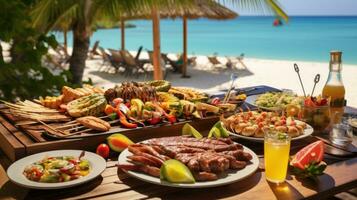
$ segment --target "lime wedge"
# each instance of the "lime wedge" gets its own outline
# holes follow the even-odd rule
[[[208,138],[211,138],[213,136],[216,138],[220,138],[221,136],[220,130],[216,127],[214,127],[216,126],[212,127],[208,135]]]
[[[193,136],[198,139],[204,138],[203,137],[195,128],[190,125],[190,124],[187,123],[183,126],[182,131],[182,135],[186,135]]]
[[[163,179],[173,183],[195,183],[195,180],[191,172],[188,168],[186,168],[188,167],[179,161],[174,159],[171,159],[164,162],[160,169],[160,179]]]
[[[222,122],[220,121],[219,121],[213,126],[216,127],[220,130],[220,132],[222,137],[229,137],[229,134],[227,130],[222,126]]]

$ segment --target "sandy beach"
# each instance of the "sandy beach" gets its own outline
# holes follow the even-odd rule
[[[248,58],[243,59],[246,69],[242,64],[238,63],[235,68],[231,70],[227,69],[216,69],[209,62],[206,56],[197,56],[197,65],[188,67],[188,72],[191,78],[187,79],[183,79],[180,74],[168,73],[167,80],[171,81],[174,86],[184,86],[197,88],[206,91],[225,89],[229,87],[230,83],[230,76],[232,72],[238,73],[239,77],[234,87],[245,87],[257,85],[267,85],[281,89],[290,89],[301,95],[303,94],[296,72],[294,71],[293,64],[297,63],[300,69],[300,73],[307,93],[311,93],[313,86],[313,81],[316,73],[320,73],[321,77],[320,81],[316,87],[314,95],[320,94],[328,76],[328,69],[329,65],[328,60],[324,63],[315,62],[299,61],[271,60]],[[144,80],[144,75],[138,78],[126,77],[119,73],[107,72],[102,66],[102,70],[98,70],[103,60],[98,59],[88,60],[84,75],[85,79],[91,78],[94,83],[105,88],[111,87],[123,81],[139,81]],[[357,65],[343,65],[342,76],[346,91],[347,105],[357,107]],[[227,61],[225,57],[217,57],[223,64]],[[148,57],[144,51],[141,56],[142,60]],[[174,57],[174,54],[168,55]],[[135,54],[135,52],[130,53]]]
[[[318,72],[321,76],[320,82],[317,84],[314,95],[321,93],[327,79],[329,70],[329,64],[327,59],[325,63],[319,62],[296,61],[259,59],[255,58],[244,58],[243,62],[245,66],[238,62],[236,58],[229,57],[235,63],[237,63],[233,69],[225,69],[225,64],[227,61],[226,57],[216,57],[224,66],[219,67],[213,66],[209,61],[206,56],[200,56],[194,55],[197,57],[195,66],[188,66],[188,73],[192,78],[181,78],[181,74],[169,72],[166,79],[172,82],[173,86],[183,86],[197,88],[209,92],[228,88],[231,83],[229,78],[232,72],[238,73],[239,77],[236,82],[235,87],[244,87],[260,85],[267,85],[281,89],[289,89],[302,96],[303,94],[296,72],[294,71],[293,64],[297,63],[300,69],[301,77],[305,87],[306,92],[310,94],[314,84],[313,79]],[[139,76],[139,78],[131,77],[126,77],[120,73],[115,73],[112,67],[107,64],[102,66],[103,61],[100,56],[96,56],[92,59],[87,59],[87,66],[84,73],[84,80],[91,78],[94,84],[105,88],[109,88],[124,81],[143,81],[145,76]],[[357,65],[343,64],[342,73],[343,82],[345,86],[347,103],[348,106],[357,107]],[[10,49],[7,43],[2,43],[4,50],[5,59],[9,54],[6,50]],[[148,59],[148,53],[144,51],[141,54],[140,59]],[[178,56],[174,54],[167,54],[170,58],[174,59]],[[144,67],[151,69],[153,67],[148,64]],[[136,51],[130,51],[131,54],[135,55]],[[69,48],[69,53],[71,53],[71,48]],[[151,79],[151,76],[146,79]],[[55,52],[49,51],[53,54]]]

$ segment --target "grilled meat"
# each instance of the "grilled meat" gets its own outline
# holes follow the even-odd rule
[[[245,167],[248,161],[252,159],[252,155],[243,151],[242,145],[233,143],[229,138],[221,139],[212,139],[204,138],[200,139],[184,136],[180,136],[174,137],[157,138],[149,140],[144,144],[134,144],[129,146],[128,150],[135,155],[126,157],[135,165],[140,165],[140,167],[131,167],[134,169],[151,175],[156,173],[156,169],[160,168],[164,161],[170,159],[175,159],[185,164],[193,174],[197,181],[210,181],[218,179],[219,174],[223,173],[229,169],[241,169]]]
[[[206,150],[222,151],[235,150],[242,149],[242,145],[232,143],[230,144],[226,143],[229,141],[224,141],[221,139],[212,139],[206,138],[198,139],[190,137],[182,136],[175,136],[173,137],[156,138],[148,140],[149,145],[150,144],[157,145],[168,147],[169,146],[184,146],[194,148],[198,148]]]

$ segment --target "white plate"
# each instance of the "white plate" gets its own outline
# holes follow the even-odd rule
[[[52,157],[61,156],[73,156],[77,157],[81,154],[82,150],[58,150],[56,151],[52,151],[44,152],[28,156],[17,161],[10,166],[7,170],[7,174],[10,180],[16,184],[20,185],[24,187],[35,189],[57,189],[66,188],[78,185],[89,181],[95,178],[101,174],[105,170],[106,166],[106,161],[100,156],[96,154],[86,151],[83,158],[89,161],[91,167],[91,171],[88,175],[72,181],[57,183],[44,183],[32,181],[27,179],[23,174],[25,167],[38,161],[43,159],[46,156],[54,156]]]
[[[257,156],[253,151],[246,147],[244,147],[244,151],[249,153],[252,155],[252,159],[248,165],[244,169],[238,170],[228,170],[227,176],[219,178],[219,179],[214,181],[198,182],[192,184],[178,183],[171,183],[166,181],[160,180],[160,178],[155,177],[142,173],[132,171],[122,170],[131,176],[150,183],[167,186],[183,188],[200,188],[215,187],[225,185],[236,182],[245,178],[253,174],[258,168],[259,164],[259,160]],[[131,164],[127,161],[127,157],[133,154],[126,149],[119,155],[118,162],[120,164]]]
[[[264,107],[256,105],[255,102],[260,95],[261,95],[263,94],[258,94],[256,95],[252,95],[247,97],[245,101],[247,103],[258,108],[263,109],[261,110],[272,111],[280,111],[283,109],[279,107]]]
[[[299,140],[305,138],[309,136],[314,132],[313,127],[312,127],[308,124],[306,124],[306,128],[304,129],[304,133],[301,135],[297,137],[294,137],[290,140]],[[264,140],[264,138],[260,138],[247,136],[240,135],[232,132],[227,129],[226,130],[231,134],[229,135],[244,139],[252,141],[261,142],[265,141]],[[296,120],[294,121],[298,121],[300,120]]]

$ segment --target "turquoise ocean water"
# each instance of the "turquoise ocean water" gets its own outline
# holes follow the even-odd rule
[[[329,50],[343,50],[343,62],[349,64],[357,64],[357,17],[291,17],[289,23],[280,27],[276,27],[272,26],[274,17],[250,17],[242,16],[236,19],[224,21],[202,19],[196,20],[192,20],[188,22],[188,54],[209,55],[216,53],[220,56],[236,56],[244,53],[247,57],[271,59],[318,61],[328,62],[329,58]],[[175,20],[161,20],[161,44],[162,52],[176,52],[178,53],[182,51],[182,22],[179,18]],[[126,29],[126,48],[130,50],[136,50],[141,44],[146,49],[152,49],[152,25],[151,21],[145,20],[131,21],[129,23],[135,24],[137,28],[132,28]],[[98,39],[103,47],[116,49],[120,48],[120,29],[97,30],[91,39],[91,45]],[[63,40],[62,34],[55,33],[59,41]],[[71,41],[71,35],[69,35],[69,41]]]

